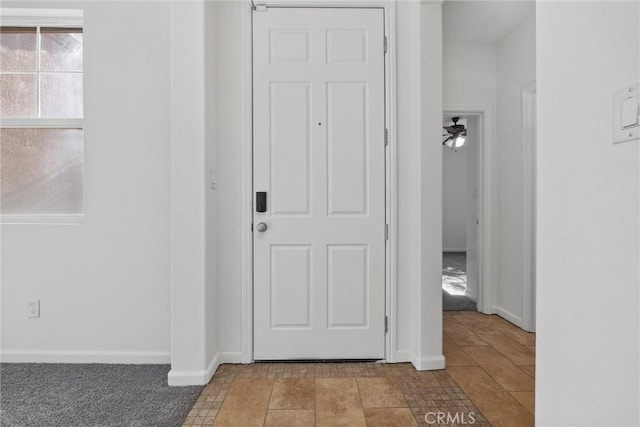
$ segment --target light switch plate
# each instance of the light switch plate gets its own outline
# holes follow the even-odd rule
[[[640,83],[635,84],[628,86],[615,93],[614,92],[612,106],[613,112],[612,135],[614,144],[640,139],[640,118],[637,117],[640,112],[640,108],[637,101],[640,100]]]

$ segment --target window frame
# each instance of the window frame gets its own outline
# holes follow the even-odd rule
[[[84,30],[83,11],[72,9],[34,9],[0,8],[0,26],[17,27],[36,27],[38,35],[40,35],[39,27],[67,28],[80,28]],[[83,118],[0,118],[0,128],[41,128],[80,129],[83,133],[83,159],[85,142],[84,137],[84,99],[83,102]],[[83,208],[83,212],[76,214],[4,214],[0,213],[0,224],[84,224],[85,212]],[[84,160],[83,163],[83,207],[85,206],[85,197]],[[84,63],[82,72],[83,80],[83,93],[84,91]],[[39,54],[40,46],[40,37],[37,43]],[[84,54],[84,42],[83,44],[83,56]]]

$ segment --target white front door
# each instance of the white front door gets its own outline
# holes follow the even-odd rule
[[[382,9],[269,8],[253,12],[253,41],[254,193],[254,359],[259,360],[282,359],[384,359],[385,327],[385,171],[384,26]]]

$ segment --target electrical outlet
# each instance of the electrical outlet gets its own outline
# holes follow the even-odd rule
[[[40,316],[40,305],[39,300],[33,300],[35,301],[30,301],[28,304],[28,318],[39,318]]]

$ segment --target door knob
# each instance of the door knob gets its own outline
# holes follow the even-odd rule
[[[261,222],[256,225],[256,227],[257,231],[261,232],[265,232],[267,229],[268,228],[266,223],[262,222]]]

